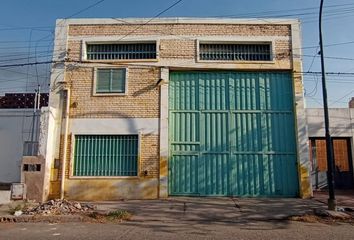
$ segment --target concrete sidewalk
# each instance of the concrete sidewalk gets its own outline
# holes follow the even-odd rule
[[[346,208],[350,208],[354,209],[354,190],[335,190],[335,199],[336,197],[338,207]],[[327,204],[328,198],[328,192],[326,191],[314,191],[314,199],[324,204]]]
[[[287,219],[292,216],[301,216],[305,214],[314,214],[314,209],[327,210],[327,193],[315,193],[315,197],[311,199],[287,198],[237,198],[219,197],[215,198],[187,197],[172,197],[167,199],[147,200],[126,200],[107,202],[89,202],[97,206],[97,211],[106,213],[117,210],[126,210],[133,214],[132,221],[186,221],[209,222],[243,222],[255,220],[262,221]],[[346,192],[337,195],[338,203],[338,207],[354,207],[354,197]],[[0,207],[0,216],[4,215],[8,215],[9,205],[4,205]],[[13,202],[12,207],[17,205],[21,202]]]
[[[119,209],[126,210],[134,214],[132,220],[139,221],[169,221],[173,220],[208,221],[239,222],[251,220],[278,220],[285,219],[292,216],[302,215],[308,213],[313,213],[313,209],[325,208],[325,205],[317,201],[306,199],[297,199],[291,198],[287,199],[245,198],[209,198],[176,197],[163,200],[132,200],[109,202],[95,202],[98,211],[113,211]]]

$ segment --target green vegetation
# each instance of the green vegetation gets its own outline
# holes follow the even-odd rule
[[[130,220],[132,216],[128,211],[124,210],[114,210],[116,211],[112,211],[107,214],[107,219],[110,220]]]
[[[14,213],[17,211],[21,211],[19,210],[23,211],[26,207],[26,204],[18,204],[14,206],[9,206],[9,214],[14,215]]]

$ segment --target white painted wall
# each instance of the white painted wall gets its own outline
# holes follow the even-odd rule
[[[22,159],[23,149],[23,142],[32,140],[31,139],[32,119],[33,111],[32,109],[0,109],[0,182],[20,182],[21,175],[20,168]]]
[[[69,132],[75,134],[136,134],[140,133],[145,134],[153,134],[157,135],[159,131],[159,118],[101,118],[97,119],[85,118],[75,118],[70,120]]]
[[[330,108],[329,111],[330,129],[330,133],[332,137],[353,137],[353,133],[354,121],[353,119],[354,115],[354,109],[344,108]],[[324,116],[323,109],[319,108],[306,108],[306,113],[308,129],[309,137],[325,137],[324,124]]]

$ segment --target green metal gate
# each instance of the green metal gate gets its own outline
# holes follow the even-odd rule
[[[298,186],[293,94],[291,73],[287,72],[172,72],[170,76],[169,91],[169,195],[233,196],[298,196]]]

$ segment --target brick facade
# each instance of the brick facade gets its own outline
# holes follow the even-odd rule
[[[291,27],[287,24],[248,24],[243,24],[149,24],[145,25],[139,24],[119,24],[85,25],[70,25],[68,35],[71,36],[84,36],[93,35],[97,36],[118,35],[124,35],[129,34],[130,36],[133,29],[134,29],[133,35],[161,35],[159,36],[169,35],[173,36],[177,35],[203,36],[207,35],[216,36],[226,35],[241,36],[290,36]]]
[[[70,118],[157,118],[159,115],[159,96],[158,87],[156,84],[159,78],[159,69],[154,67],[146,67],[142,68],[134,67],[130,67],[127,69],[128,73],[127,83],[128,87],[127,94],[122,96],[115,95],[109,96],[93,96],[94,84],[94,67],[79,67],[66,71],[66,79],[69,83],[71,87],[71,99]]]
[[[161,39],[159,45],[159,56],[160,60],[177,59],[196,60],[197,44],[196,39],[199,37],[217,37],[221,36],[226,37],[240,37],[265,36],[282,37],[291,36],[290,25],[257,25],[233,24],[227,25],[183,24],[179,25],[169,24],[158,24],[156,25],[146,25],[139,28],[131,35],[144,37],[151,36],[168,37],[172,39]],[[131,32],[131,29],[137,28],[137,25],[102,25],[98,26],[94,25],[71,25],[69,28],[69,37],[83,38],[89,36],[123,36]],[[278,61],[288,62],[288,68],[290,68],[291,48],[291,41],[277,40],[275,43],[275,59]],[[80,61],[83,47],[81,41],[77,40],[68,40],[68,59],[74,61]]]
[[[69,24],[67,34],[66,47],[67,61],[63,79],[68,83],[71,91],[70,108],[70,119],[83,118],[159,118],[161,102],[168,99],[160,99],[160,89],[156,84],[160,78],[160,67],[178,68],[180,65],[168,66],[162,64],[177,61],[183,64],[190,64],[191,68],[197,63],[198,37],[223,37],[227,38],[238,37],[260,37],[265,36],[269,39],[274,38],[274,63],[255,63],[249,62],[242,65],[243,69],[260,69],[264,70],[271,69],[292,70],[293,65],[291,50],[291,24],[248,24],[149,24],[145,25],[129,24]],[[139,61],[115,61],[89,62],[82,58],[85,46],[83,45],[86,38],[93,37],[112,38],[127,35],[132,35],[142,39],[149,36],[158,39],[158,59],[154,61],[149,61],[144,64],[139,64]],[[128,72],[127,82],[128,88],[126,95],[94,96],[94,72],[96,67],[101,66],[107,67],[106,62],[110,63],[109,67],[125,67]],[[155,134],[141,135],[139,163],[139,179],[152,178],[158,180],[160,163],[159,148],[159,136]],[[71,134],[68,138],[68,145],[66,175],[71,187],[75,181],[70,180],[71,152]],[[302,93],[302,81],[301,76],[294,76],[296,93]],[[202,68],[218,69],[223,63],[200,63]],[[60,152],[60,159],[62,159],[63,146],[61,137]],[[153,197],[157,190],[153,190],[147,198]],[[90,199],[90,197],[85,198],[80,195],[79,199]],[[117,193],[118,197],[123,193]],[[75,190],[67,190],[71,192]]]

